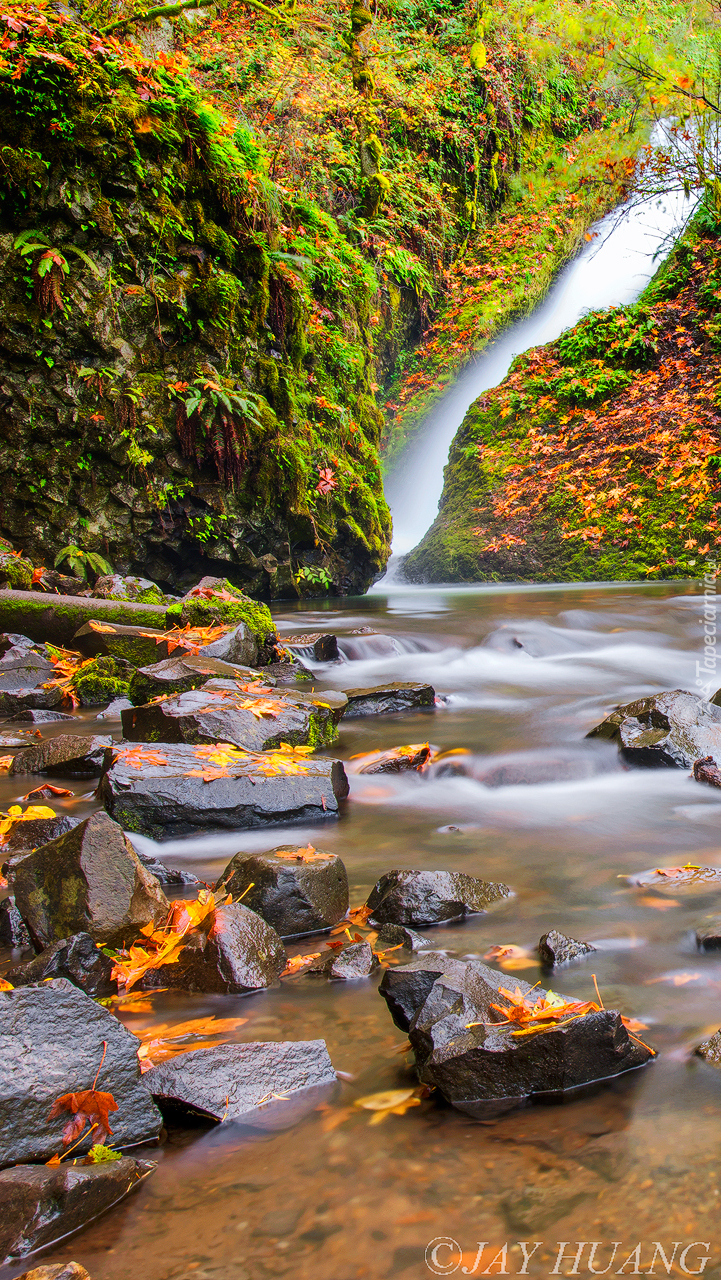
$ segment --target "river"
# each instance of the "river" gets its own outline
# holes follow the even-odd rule
[[[346,660],[317,670],[318,687],[351,687],[398,679],[429,679],[446,702],[429,712],[346,722],[337,749],[344,759],[373,748],[429,740],[440,748],[467,748],[455,777],[437,769],[420,776],[351,777],[351,795],[341,820],[321,828],[195,838],[159,845],[163,859],[211,881],[236,849],[268,848],[289,838],[339,853],[349,869],[352,904],[359,904],[380,874],[393,867],[457,869],[511,885],[517,895],[485,915],[430,931],[436,945],[457,956],[481,956],[495,943],[532,947],[551,926],[593,943],[598,953],[558,974],[553,986],[579,999],[594,998],[593,972],[606,1005],[641,1019],[659,1056],[649,1067],[565,1105],[539,1106],[485,1122],[473,1121],[433,1100],[373,1128],[355,1098],[414,1081],[375,979],[335,984],[300,976],[250,998],[161,994],[144,998],[145,1010],[121,1015],[131,1030],[211,1013],[248,1019],[231,1037],[242,1040],[326,1038],[335,1068],[347,1074],[321,1110],[297,1116],[288,1104],[285,1129],[169,1125],[165,1144],[146,1152],[160,1167],[137,1193],[44,1261],[80,1260],[94,1280],[249,1280],[286,1274],[297,1280],[424,1280],[426,1246],[442,1236],[459,1243],[436,1247],[436,1274],[479,1274],[506,1242],[508,1273],[522,1270],[521,1242],[539,1242],[525,1274],[552,1275],[560,1241],[600,1241],[593,1265],[603,1271],[618,1240],[613,1272],[641,1242],[640,1271],[647,1275],[654,1246],[709,1241],[684,1255],[687,1274],[710,1252],[708,1275],[721,1275],[717,1165],[721,1136],[721,1075],[688,1055],[691,1048],[721,1024],[721,957],[695,952],[691,930],[715,896],[632,890],[620,876],[650,867],[720,862],[721,795],[677,770],[627,771],[609,747],[587,743],[583,735],[617,703],[654,690],[693,686],[702,643],[697,583],[549,587],[391,588],[359,599],[277,608],[280,631],[322,629],[338,633]],[[524,784],[489,786],[480,779],[497,764],[521,768]],[[17,782],[0,782],[2,808],[19,797]],[[532,956],[519,975],[533,983],[543,977]],[[99,726],[87,710],[77,721],[88,732]],[[479,1267],[473,1270],[479,1240],[490,1242]],[[76,816],[95,806],[91,796],[72,807]],[[0,1271],[3,1280],[22,1273],[20,1265]]]

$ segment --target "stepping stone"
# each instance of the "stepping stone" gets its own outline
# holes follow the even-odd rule
[[[435,691],[431,685],[411,682],[399,682],[365,689],[350,689],[345,691],[348,699],[346,718],[354,718],[400,712],[435,706]]]
[[[367,906],[372,909],[369,924],[376,926],[387,923],[415,926],[431,925],[458,919],[470,914],[485,912],[493,903],[512,896],[512,890],[504,884],[484,881],[463,873],[444,871],[393,870],[387,873],[377,882],[367,900]]]
[[[234,666],[212,657],[201,658],[190,655],[183,657],[174,655],[166,660],[137,670],[131,680],[129,696],[134,706],[143,705],[153,699],[187,691],[198,688],[214,678],[239,679],[246,681],[256,681],[261,678],[259,673],[253,669]]]
[[[676,690],[642,698],[620,707],[587,734],[587,738],[597,738],[615,743],[626,763],[641,767],[670,767],[691,769],[696,761],[709,757],[721,759],[721,707],[684,690]]]
[[[227,994],[246,994],[267,988],[277,980],[285,967],[287,958],[284,946],[276,931],[256,913],[240,902],[217,907],[209,919],[207,931],[201,926],[189,933],[177,961],[148,970],[138,984],[142,988],[172,988],[195,992]]]
[[[62,721],[72,721],[76,718],[69,714],[60,712],[56,710],[28,709],[24,709],[10,717],[10,723],[32,723],[36,724],[57,722]]]
[[[102,770],[105,752],[112,743],[112,736],[86,736],[64,734],[35,744],[15,756],[10,771],[11,775],[27,773],[48,773],[65,776],[86,777],[98,776]]]
[[[65,978],[91,996],[103,997],[117,994],[117,982],[110,977],[114,962],[96,944],[88,933],[80,933],[70,938],[58,940],[27,963],[5,972],[3,976],[15,988],[43,982],[50,978]]]
[[[281,1095],[281,1102],[307,1090],[320,1090],[336,1085],[337,1081],[324,1039],[310,1041],[225,1044],[184,1053],[154,1067],[144,1075],[144,1082],[161,1107],[171,1103],[218,1120],[238,1121],[250,1118],[276,1095]]]
[[[331,692],[316,696],[288,691],[277,693],[262,685],[223,679],[210,679],[202,687],[124,712],[122,718],[124,736],[129,741],[173,743],[200,743],[229,742],[252,751],[262,751],[278,748],[284,742],[294,746],[310,745],[315,748],[329,746],[337,735],[337,725],[347,705],[346,694]]]
[[[125,829],[162,840],[214,828],[239,830],[281,824],[306,824],[339,817],[339,802],[346,798],[350,787],[341,761],[311,758],[299,751],[250,753],[223,743],[212,745],[121,746],[108,753],[105,771],[99,785],[99,794],[108,812]]]
[[[96,1090],[111,1092],[119,1109],[111,1115],[112,1141],[119,1147],[156,1139],[161,1128],[161,1117],[142,1081],[137,1053],[140,1042],[114,1016],[66,979],[59,979],[0,993],[0,1167],[27,1162],[45,1162],[62,1149],[61,1138],[70,1113],[48,1119],[50,1109],[58,1096],[91,1089],[97,1074]],[[74,1153],[76,1157],[86,1152],[94,1141],[89,1131]],[[108,1046],[98,1074],[103,1055],[103,1041]]]
[[[325,931],[345,917],[349,903],[348,881],[345,866],[337,855],[307,848],[298,850],[296,846],[281,846],[266,853],[254,854],[238,853],[228,864],[217,882],[216,889],[223,888],[259,914],[284,938]]]
[[[552,968],[561,966],[595,952],[597,949],[590,944],[574,939],[555,930],[552,930],[542,936],[538,945],[538,951],[542,965],[547,968]]]

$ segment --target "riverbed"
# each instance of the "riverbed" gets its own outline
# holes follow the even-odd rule
[[[617,704],[661,689],[694,688],[703,645],[698,582],[547,587],[379,588],[364,598],[274,609],[281,635],[322,629],[338,634],[345,660],[316,668],[316,688],[350,688],[401,679],[431,681],[442,700],[435,710],[346,722],[333,753],[346,760],[363,751],[429,740],[436,748],[466,752],[419,775],[351,777],[351,793],[340,820],[320,827],[198,837],[155,846],[163,860],[212,882],[235,851],[296,841],[340,854],[349,871],[352,905],[361,904],[379,875],[392,868],[448,868],[507,883],[516,894],[483,916],[426,931],[436,946],[458,957],[481,957],[495,944],[516,944],[532,953],[508,978],[548,984],[532,954],[541,934],[554,927],[596,946],[596,953],[553,976],[553,988],[580,999],[594,999],[593,973],[605,1004],[645,1023],[644,1038],[660,1052],[652,1065],[562,1105],[542,1105],[484,1121],[471,1120],[434,1098],[372,1127],[356,1098],[415,1082],[403,1045],[373,978],[343,984],[300,975],[252,997],[143,995],[141,1011],[119,1015],[131,1030],[208,1014],[246,1018],[231,1040],[325,1039],[340,1078],[336,1091],[305,1115],[279,1103],[255,1126],[168,1123],[163,1145],[137,1150],[158,1162],[158,1171],[132,1197],[42,1261],[78,1260],[95,1280],[246,1280],[285,1274],[297,1280],[418,1280],[431,1274],[517,1274],[540,1275],[569,1273],[571,1262],[554,1271],[560,1242],[599,1242],[592,1267],[614,1273],[641,1244],[622,1274],[649,1273],[656,1241],[673,1257],[672,1275],[695,1274],[710,1254],[704,1275],[721,1275],[718,1156],[721,1133],[721,1074],[690,1055],[694,1045],[721,1026],[721,956],[696,952],[693,925],[715,907],[715,895],[632,888],[623,877],[654,866],[721,865],[721,793],[690,779],[684,770],[627,770],[609,745],[588,743],[584,735]],[[54,806],[80,817],[97,807],[89,783],[48,778],[86,795]],[[480,778],[504,765],[520,778],[521,782],[490,786]],[[25,786],[5,777],[0,784],[0,807],[17,801]],[[120,732],[120,724],[78,716],[83,732]],[[306,939],[291,950],[322,950],[324,940]],[[0,1270],[1,1280],[20,1275],[28,1263]],[[575,1274],[589,1274],[587,1243]],[[658,1255],[651,1274],[666,1274]],[[68,728],[43,725],[43,735]]]

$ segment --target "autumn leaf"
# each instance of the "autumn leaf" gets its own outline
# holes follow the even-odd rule
[[[315,959],[319,959],[322,953],[307,953],[305,954],[292,957],[288,959],[286,966],[280,976],[283,977],[293,976],[308,965]]]
[[[4,979],[0,978],[0,991],[9,991],[14,989],[13,984]]]
[[[37,805],[30,805],[24,812],[19,805],[12,805],[6,813],[1,815],[0,828],[0,836],[6,835],[16,823],[27,820],[31,821],[57,817],[55,811],[47,806]]]
[[[353,1106],[374,1112],[369,1122],[370,1126],[382,1123],[390,1115],[396,1115],[403,1116],[410,1109],[420,1105],[423,1088],[414,1088],[389,1090],[367,1095],[355,1100]]]
[[[107,1054],[107,1042],[103,1040],[103,1054],[91,1089],[65,1094],[55,1100],[48,1115],[48,1121],[57,1117],[65,1112],[69,1112],[72,1118],[68,1122],[63,1132],[62,1139],[63,1146],[70,1146],[82,1133],[88,1123],[94,1131],[94,1142],[102,1144],[112,1133],[109,1121],[109,1113],[117,1111],[118,1107],[111,1093],[96,1090],[95,1086]]]
[[[0,770],[7,770],[13,765],[14,755],[5,755],[0,757]]]
[[[89,625],[92,630],[97,633],[103,633],[116,634],[116,629],[111,625],[91,618]]]
[[[293,851],[287,850],[274,852],[274,857],[283,860],[299,861],[305,863],[331,859],[335,855],[328,853],[316,852],[315,848],[309,844],[308,846]]]
[[[248,1018],[218,1018],[211,1016],[204,1018],[200,1017],[176,1024],[164,1023],[145,1029],[140,1033],[141,1045],[138,1051],[142,1071],[148,1070],[153,1065],[187,1051],[212,1046],[218,1042],[218,1037],[226,1035],[248,1022]]]
[[[528,968],[536,963],[536,958],[531,955],[526,948],[513,944],[501,944],[492,946],[488,952],[484,954],[484,960],[496,960],[502,968],[509,971]]]
[[[61,797],[70,797],[74,796],[74,792],[68,789],[59,787],[47,783],[34,789],[21,798],[24,802],[41,798],[48,799],[54,796]]]

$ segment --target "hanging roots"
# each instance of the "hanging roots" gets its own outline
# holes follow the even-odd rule
[[[130,397],[122,396],[116,403],[116,413],[118,425],[121,430],[127,430],[134,431],[136,427],[136,411],[134,402]]]
[[[52,266],[43,276],[39,276],[37,263],[33,268],[34,295],[37,303],[43,314],[51,314],[57,309],[64,310],[64,306],[61,293],[62,272],[60,266],[54,262]]]

